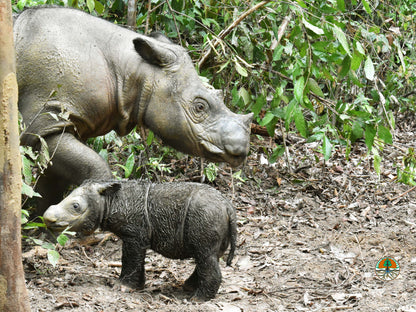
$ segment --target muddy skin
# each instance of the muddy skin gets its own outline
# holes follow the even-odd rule
[[[132,288],[143,289],[145,282],[145,273],[144,269],[146,249],[150,248],[166,257],[174,259],[194,258],[196,265],[194,272],[184,283],[184,289],[194,291],[193,297],[201,301],[215,297],[221,283],[221,273],[218,260],[231,245],[226,264],[230,265],[235,252],[237,231],[235,211],[230,202],[211,186],[195,183],[162,183],[156,184],[140,181],[88,181],[84,183],[58,204],[49,207],[44,214],[44,221],[51,230],[60,231],[68,227],[74,231],[88,235],[98,228],[112,232],[122,239],[122,268],[120,279],[122,284]]]

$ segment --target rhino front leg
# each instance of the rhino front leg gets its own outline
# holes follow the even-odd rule
[[[192,274],[189,282],[192,284],[196,279],[198,283],[198,287],[194,295],[197,299],[201,300],[205,300],[214,298],[217,293],[220,286],[222,277],[217,256],[215,255],[211,255],[208,257],[198,257],[196,260],[196,272],[197,278]]]
[[[61,201],[64,193],[70,185],[78,185],[87,179],[109,179],[113,177],[106,161],[93,150],[78,140],[71,133],[64,133],[49,136],[45,138],[48,147],[49,153],[52,158],[52,165],[48,167],[44,175],[38,182],[37,190],[43,197],[38,203],[36,213],[41,216],[50,205],[56,204]]]
[[[122,253],[122,270],[120,276],[120,280],[123,285],[136,289],[143,289],[145,284],[145,267],[144,269],[146,249],[145,249],[140,246],[134,241],[129,241],[123,240]]]

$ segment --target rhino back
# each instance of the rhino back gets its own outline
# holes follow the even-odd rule
[[[218,252],[218,257],[220,257],[228,246],[229,238],[229,223],[228,208],[229,202],[216,190],[206,185],[195,183],[166,183],[162,184],[156,184],[152,187],[149,199],[148,207],[150,216],[150,221],[152,228],[152,249],[170,258],[187,258],[195,256],[196,251],[201,251],[201,246],[206,246],[211,252]]]
[[[139,35],[133,32],[77,10],[51,7],[36,9],[29,9],[20,14],[14,25],[15,44],[17,59],[17,75],[19,87],[19,108],[26,124],[31,126],[30,132],[46,135],[64,127],[75,128],[78,134],[83,138],[99,135],[107,132],[112,129],[117,129],[117,125],[123,117],[117,105],[116,90],[119,79],[118,75],[122,66],[129,63],[129,58],[133,59],[138,67],[141,60],[133,48],[132,40]],[[55,121],[53,116],[44,112],[51,112],[57,114],[63,110],[70,113],[71,123],[64,120]],[[30,120],[38,114],[34,121]]]

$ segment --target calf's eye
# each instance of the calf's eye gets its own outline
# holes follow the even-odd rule
[[[77,211],[80,210],[80,205],[77,203],[73,203],[73,209]]]

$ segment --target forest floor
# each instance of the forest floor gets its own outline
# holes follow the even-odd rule
[[[274,165],[267,162],[263,152],[271,147],[270,138],[261,139],[253,134],[251,153],[243,170],[244,183],[237,179],[231,180],[230,168],[221,166],[213,185],[233,201],[238,217],[238,248],[231,268],[221,261],[223,280],[217,296],[208,302],[195,302],[190,299],[190,294],[183,291],[181,285],[194,269],[193,260],[173,260],[165,258],[149,250],[146,259],[146,285],[143,291],[123,292],[114,286],[121,269],[121,241],[115,237],[93,244],[74,238],[60,251],[61,258],[55,269],[48,261],[45,250],[38,246],[24,245],[24,264],[32,311],[102,311],[106,312],[139,311],[265,311],[386,311],[416,312],[416,188],[397,182],[396,166],[401,163],[403,152],[409,147],[416,147],[416,120],[410,113],[410,117],[400,116],[393,146],[386,146],[382,153],[381,174],[379,178],[373,168],[372,158],[366,154],[365,144],[359,142],[354,145],[349,162],[345,158],[345,149],[337,149],[330,161],[324,163],[318,145],[290,134],[287,139],[289,164],[283,156]],[[376,278],[375,271],[378,260],[387,256],[394,258],[400,265],[400,274],[396,279],[387,281]],[[188,171],[174,180],[191,181],[198,173],[198,168],[188,164]],[[175,162],[175,166],[184,165],[185,160]],[[102,233],[94,236],[101,238]]]

